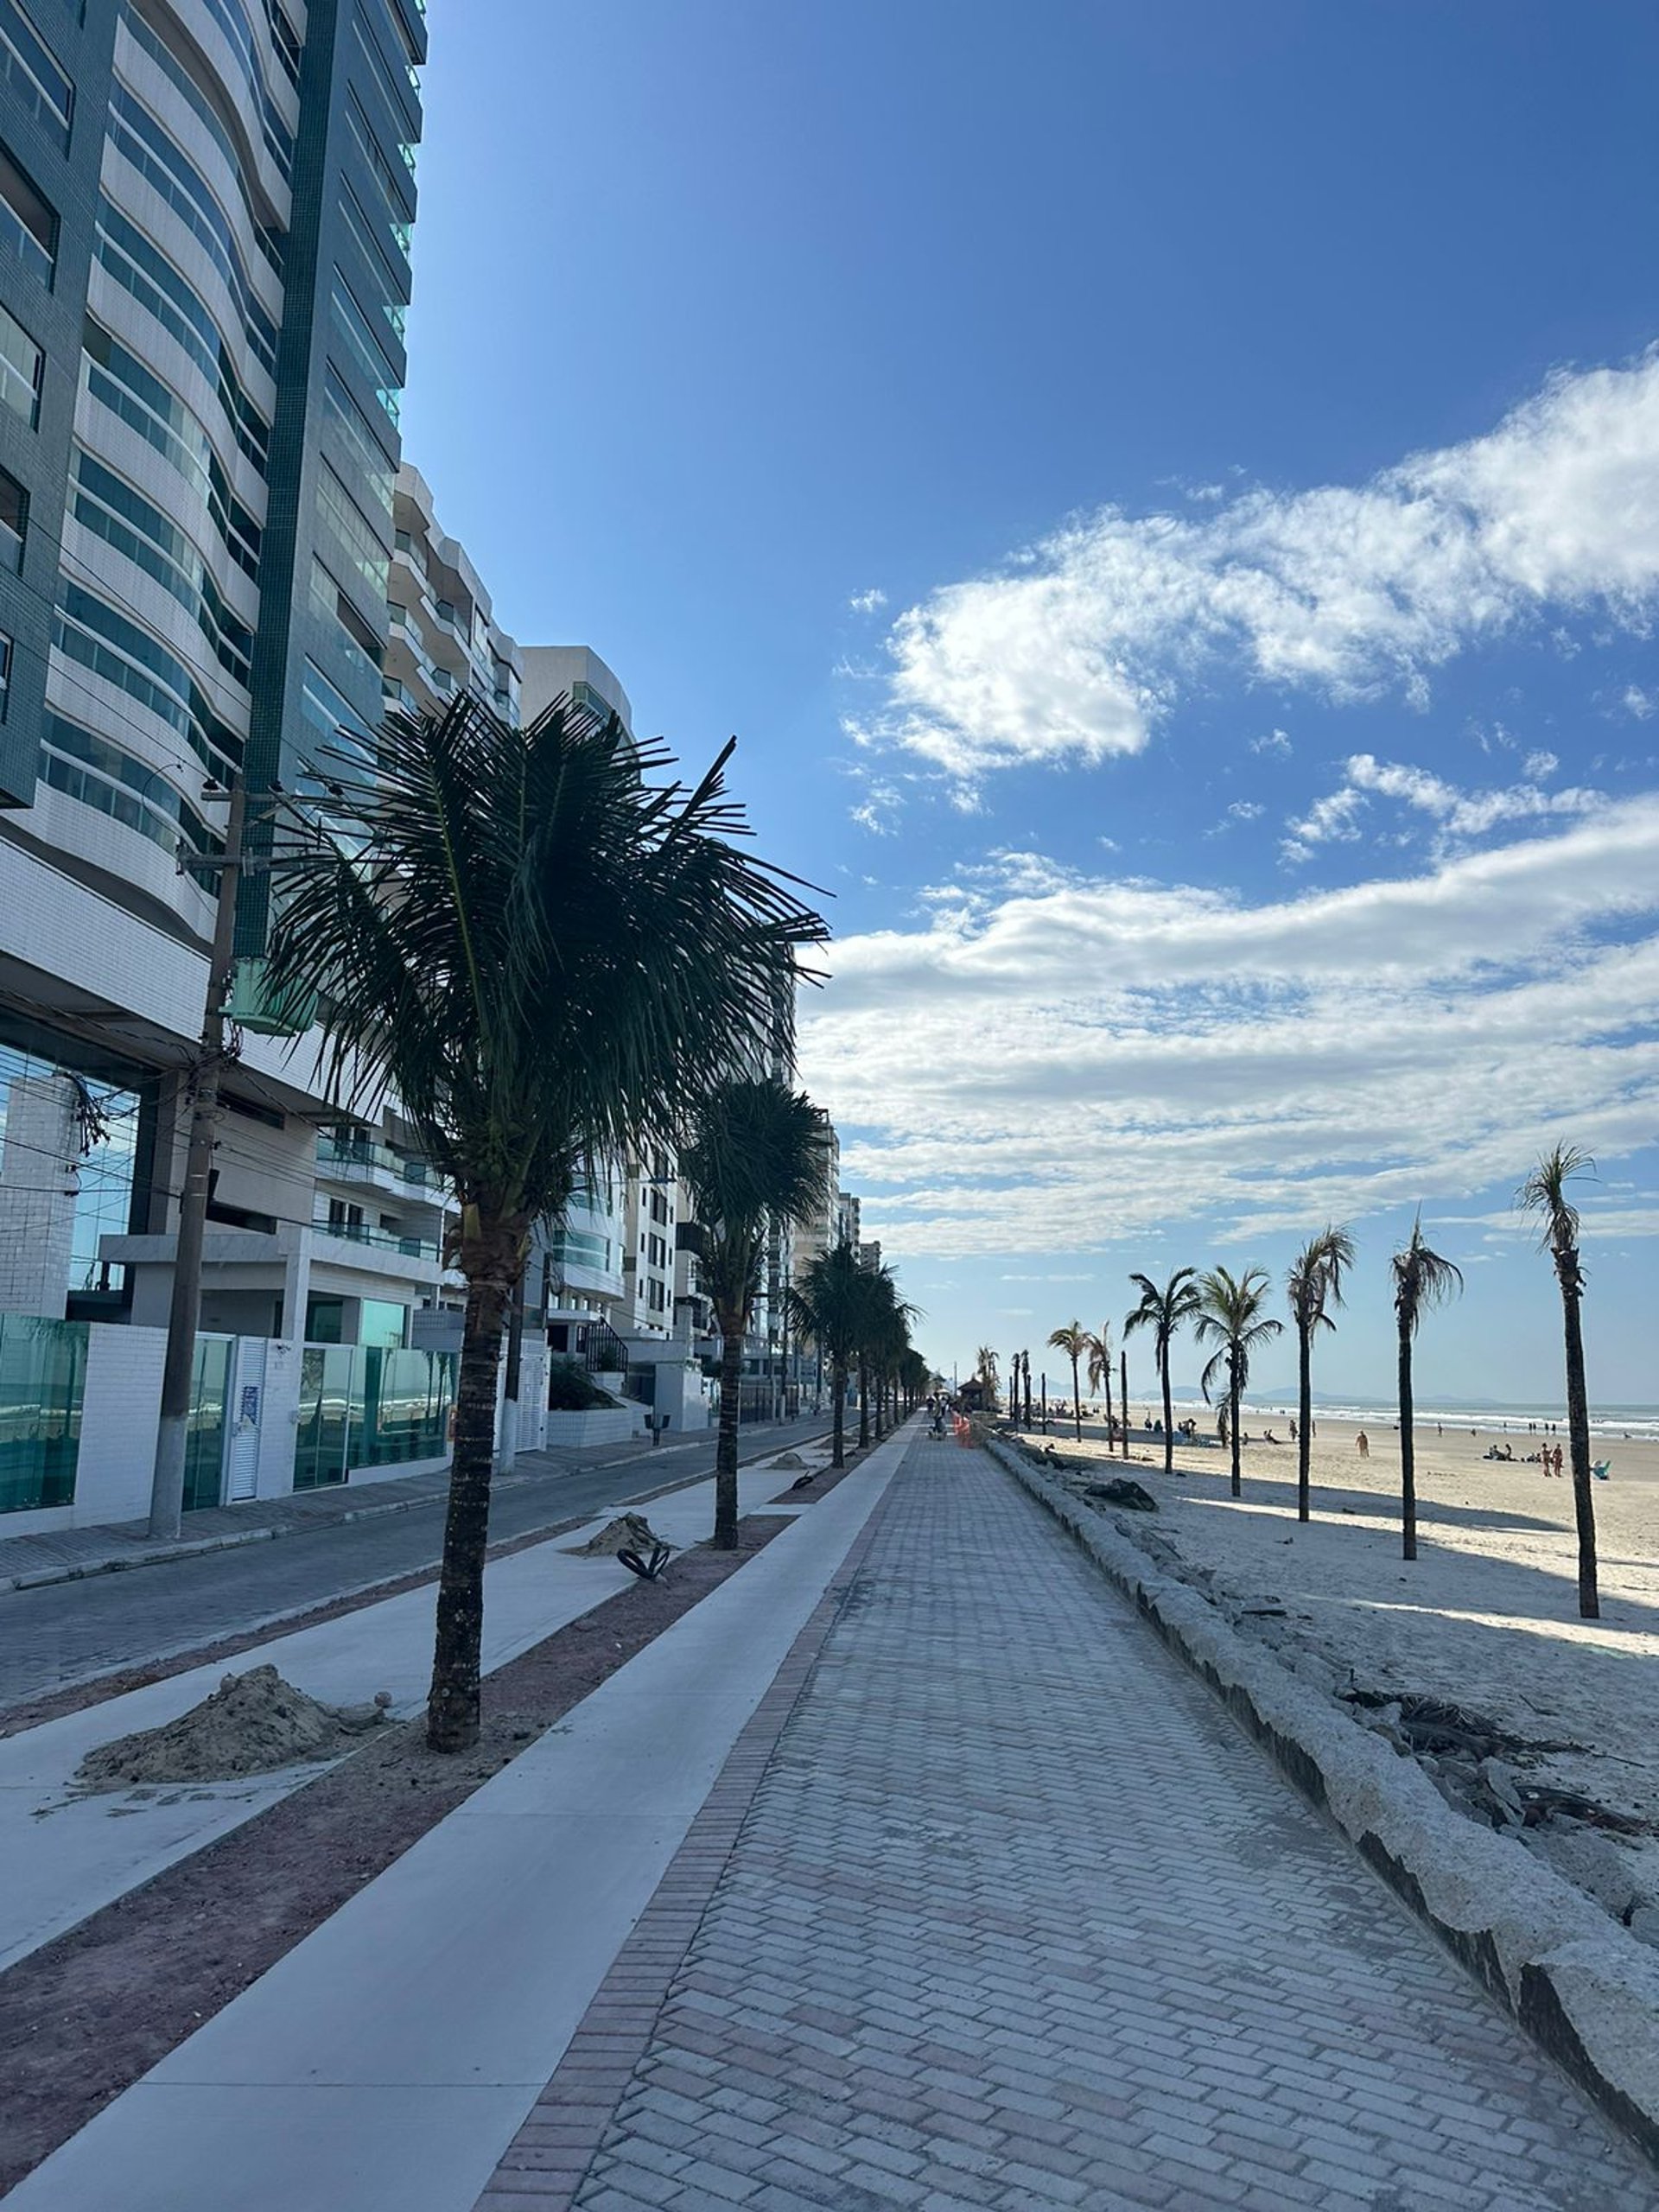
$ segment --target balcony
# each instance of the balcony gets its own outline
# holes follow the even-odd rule
[[[365,1223],[338,1222],[321,1217],[312,1224],[315,1234],[435,1266],[441,1255],[438,1243],[378,1229]]]
[[[395,1191],[398,1195],[418,1196],[431,1205],[442,1205],[446,1192],[443,1179],[423,1160],[397,1152],[391,1147],[371,1140],[343,1138],[326,1130],[319,1134],[316,1155],[319,1174],[323,1179]]]

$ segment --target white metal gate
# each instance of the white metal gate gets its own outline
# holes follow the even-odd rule
[[[226,1497],[229,1503],[251,1500],[257,1495],[259,1445],[265,1393],[267,1340],[260,1338],[243,1338],[237,1340],[226,1413],[228,1438]]]

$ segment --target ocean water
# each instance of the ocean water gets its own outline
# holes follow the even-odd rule
[[[1528,1406],[1419,1402],[1414,1409],[1418,1430],[1440,1423],[1448,1428],[1493,1436],[1526,1436],[1532,1423],[1541,1431],[1552,1421],[1565,1433],[1565,1406],[1559,1403],[1536,1403]],[[1590,1427],[1592,1440],[1659,1442],[1659,1406],[1649,1404],[1592,1406]],[[1314,1398],[1314,1419],[1383,1427],[1397,1420],[1396,1409],[1384,1401],[1324,1401]],[[1246,1399],[1245,1410],[1249,1421],[1267,1427],[1286,1423],[1297,1414],[1294,1401]],[[1175,1402],[1177,1421],[1191,1414],[1205,1428],[1214,1431],[1216,1408],[1177,1399]]]

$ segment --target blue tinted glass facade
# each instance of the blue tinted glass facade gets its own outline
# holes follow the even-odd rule
[[[87,808],[86,856],[108,869],[112,823],[132,838],[134,871],[153,867],[160,826],[194,808],[203,772],[242,765],[251,785],[297,781],[319,744],[318,698],[339,700],[354,728],[378,722],[404,343],[426,27],[418,0],[310,0],[302,33],[277,0],[31,0],[10,40],[0,16],[0,226],[18,232],[19,251],[0,253],[3,382],[0,466],[24,492],[29,522],[18,575],[0,563],[0,649],[8,667],[0,725],[0,808],[51,804],[56,845],[73,837],[72,798]],[[253,877],[241,918],[242,950],[256,950],[265,929],[262,881]],[[77,765],[42,738],[67,727],[83,734]]]

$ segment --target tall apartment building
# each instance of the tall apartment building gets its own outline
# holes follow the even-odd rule
[[[665,1338],[677,1333],[677,1230],[685,1211],[671,1154],[660,1147],[633,1160],[595,1168],[548,1242],[556,1304],[549,1307],[557,1347],[588,1317],[601,1314],[622,1338]],[[522,708],[528,723],[563,696],[598,716],[614,715],[632,731],[632,706],[626,691],[602,658],[586,646],[540,646],[523,648]]]
[[[422,0],[0,0],[0,1309],[153,1320],[164,1313],[181,1167],[183,1070],[201,1022],[213,906],[212,875],[175,862],[217,851],[223,822],[212,787],[245,779],[257,855],[276,785],[299,789],[323,752],[358,753],[382,713],[421,67],[427,49]],[[296,1336],[318,1324],[387,1333],[437,1276],[436,1206],[408,1155],[343,1160],[355,1193],[318,1223],[314,1175],[321,1102],[272,1024],[260,987],[268,882],[253,871],[238,918],[239,1057],[227,1068],[203,1283],[207,1326]]]
[[[861,1202],[856,1194],[843,1189],[837,1192],[836,1207],[837,1242],[857,1247],[861,1236]]]
[[[397,474],[393,504],[394,552],[390,572],[387,642],[382,665],[382,692],[386,709],[437,715],[460,694],[470,690],[516,728],[520,721],[522,660],[517,643],[494,621],[492,601],[463,546],[443,532],[436,517],[432,493],[419,471],[405,461]]]
[[[808,1215],[793,1228],[791,1281],[798,1281],[815,1261],[823,1256],[839,1242],[840,1211],[840,1146],[836,1133],[826,1112],[821,1114],[824,1143],[822,1186]]]

